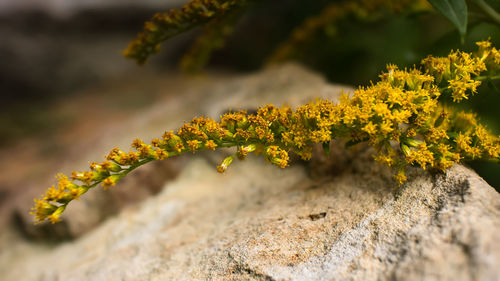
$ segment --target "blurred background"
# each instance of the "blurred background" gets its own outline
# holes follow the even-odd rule
[[[147,64],[140,66],[122,56],[122,52],[154,13],[180,7],[186,0],[110,0],[106,1],[90,0],[83,1],[53,0],[0,0],[0,204],[5,205],[9,194],[46,174],[52,175],[61,159],[82,158],[86,148],[74,147],[75,142],[98,137],[98,128],[149,107],[175,93],[175,80],[185,84],[187,77],[203,77],[204,73],[236,74],[258,71],[270,63],[277,50],[305,20],[320,14],[328,5],[347,1],[309,1],[291,0],[259,1],[247,9],[238,20],[233,31],[214,52],[201,72],[183,75],[178,66],[180,59],[202,32],[202,28],[196,28],[167,41],[158,55],[153,56]],[[474,42],[490,38],[496,46],[500,46],[500,26],[479,17],[474,18],[475,8],[471,6],[468,32],[462,41],[456,28],[442,15],[432,10],[383,11],[375,15],[349,16],[321,27],[286,59],[297,61],[322,74],[331,82],[356,86],[366,85],[375,80],[388,63],[410,68],[428,54],[445,55],[452,49],[475,50]],[[500,95],[494,84],[482,86],[481,93],[462,106],[478,113],[481,119],[496,134],[500,134],[500,115],[496,106],[500,104]],[[492,163],[476,162],[469,164],[493,186],[500,190],[500,166]],[[491,6],[500,12],[500,1],[488,0]],[[164,93],[167,86],[170,94]]]

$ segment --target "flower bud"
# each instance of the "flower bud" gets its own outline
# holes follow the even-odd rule
[[[407,145],[411,147],[417,147],[425,143],[423,141],[412,138],[408,138],[403,141],[406,145]]]
[[[227,121],[226,123],[226,127],[229,132],[235,132],[235,123],[237,122],[233,121]]]
[[[89,188],[89,187],[78,186],[74,188],[72,188],[69,190],[69,194],[71,198],[71,200],[68,200],[68,202],[72,200],[73,199],[79,199],[80,196],[86,192]],[[61,202],[59,203],[63,203],[65,202]]]
[[[118,172],[122,170],[121,166],[117,164],[114,162],[109,161],[105,161],[101,163],[101,166],[104,171],[111,172]]]
[[[121,175],[115,174],[117,175],[112,175],[108,177],[102,181],[102,186],[103,184],[104,189],[106,189],[112,186],[116,185],[116,183],[121,177]]]
[[[211,150],[215,151],[215,150],[217,146],[217,145],[213,140],[209,140],[205,142],[205,147]]]
[[[169,141],[168,139],[167,143],[169,150],[174,150],[180,152],[184,147],[183,141],[182,138],[174,134],[172,136],[171,134]]]
[[[400,145],[402,152],[403,152],[405,156],[409,156],[411,154],[411,150],[410,149],[407,145],[403,144]]]
[[[249,153],[255,151],[257,147],[256,144],[251,144],[247,146],[240,146],[238,149],[237,155],[240,160],[243,160],[248,154]]]
[[[155,152],[155,159],[160,160],[164,160],[162,159],[168,158],[168,153],[166,152],[167,151],[161,148],[158,148]]]
[[[151,141],[151,145],[154,147],[160,147],[164,145],[165,143],[165,142],[157,138],[156,138]]]
[[[66,206],[64,205],[63,205],[59,207],[50,215],[46,217],[51,221],[52,224],[54,224],[60,221],[60,216],[63,212],[64,211]]]
[[[247,128],[248,124],[248,120],[246,116],[244,116],[237,122],[236,123],[236,128],[240,128],[243,129]]]
[[[234,155],[232,155],[230,156],[225,158],[222,163],[218,166],[217,165],[217,170],[219,173],[223,173],[227,170],[228,166],[232,163],[234,159]]]

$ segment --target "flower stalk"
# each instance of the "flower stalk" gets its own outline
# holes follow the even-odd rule
[[[444,172],[453,165],[464,160],[481,159],[498,162],[500,158],[500,137],[492,134],[478,120],[475,114],[456,110],[440,104],[437,100],[443,95],[450,95],[455,102],[460,102],[477,93],[484,77],[497,77],[500,72],[500,52],[487,41],[477,43],[479,50],[473,54],[454,50],[446,57],[428,57],[422,60],[420,67],[402,70],[393,65],[388,65],[387,71],[381,74],[379,81],[367,87],[360,87],[351,95],[343,94],[338,102],[320,100],[295,108],[266,105],[249,115],[246,111],[230,112],[222,115],[219,122],[209,118],[199,117],[193,119],[175,131],[167,131],[159,138],[153,139],[149,144],[139,139],[133,141],[131,151],[126,152],[118,148],[112,149],[104,162],[91,164],[89,171],[72,173],[71,178],[61,174],[57,175],[58,183],[47,190],[41,199],[36,199],[32,213],[37,223],[49,220],[53,223],[57,222],[68,204],[99,184],[106,188],[114,186],[119,180],[138,167],[152,161],[166,159],[181,154],[227,147],[236,147],[236,153],[228,157],[216,168],[220,172],[225,172],[235,159],[243,160],[251,153],[263,155],[271,164],[284,168],[290,164],[290,152],[306,160],[311,159],[313,147],[318,143],[327,148],[332,141],[339,140],[351,145],[366,143],[375,149],[374,160],[393,169],[395,179],[400,185],[407,180],[405,172],[409,165]]]

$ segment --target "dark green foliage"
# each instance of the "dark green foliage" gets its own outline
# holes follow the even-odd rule
[[[467,15],[468,17],[467,6],[465,0],[428,0],[433,6],[436,9],[452,22],[459,31],[463,39],[465,35],[467,30]]]

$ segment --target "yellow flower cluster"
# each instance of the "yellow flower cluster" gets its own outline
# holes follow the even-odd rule
[[[142,33],[138,34],[138,38],[130,43],[124,52],[124,56],[134,59],[140,64],[144,63],[150,55],[159,52],[162,42],[197,25],[207,22],[215,18],[220,17],[230,12],[247,4],[251,0],[192,0],[178,10],[172,10],[168,13],[161,13],[155,14],[151,20],[146,22]]]
[[[91,163],[89,171],[72,173],[71,179],[61,174],[57,176],[58,184],[50,188],[40,200],[36,200],[33,212],[36,221],[41,222],[47,219],[56,223],[68,203],[100,183],[106,188],[115,185],[117,181],[136,168],[150,161],[168,158],[182,153],[216,149],[220,147],[237,147],[236,152],[225,159],[216,169],[223,173],[235,158],[243,159],[251,152],[263,155],[269,162],[282,168],[289,166],[289,153],[293,152],[306,160],[311,158],[314,144],[328,145],[333,140],[343,140],[347,146],[365,142],[376,149],[375,160],[394,169],[396,180],[400,183],[406,181],[405,169],[410,165],[419,166],[423,169],[431,168],[443,171],[462,160],[473,159],[485,159],[500,160],[500,137],[493,135],[478,122],[475,114],[457,111],[439,104],[438,99],[441,95],[449,93],[457,102],[476,92],[482,72],[494,76],[500,69],[499,52],[488,42],[478,42],[479,50],[475,55],[456,51],[443,58],[428,57],[422,61],[422,67],[408,70],[401,70],[391,64],[376,84],[358,89],[351,95],[343,94],[338,103],[321,99],[295,109],[266,105],[252,115],[244,111],[225,113],[218,122],[209,118],[198,117],[185,124],[175,132],[165,132],[161,138],[154,138],[149,145],[140,139],[133,140],[131,151],[127,152],[115,147],[102,163]],[[456,88],[458,82],[463,82],[465,86]]]
[[[321,32],[324,31],[330,34],[335,34],[338,24],[346,19],[354,17],[359,20],[366,21],[371,21],[379,19],[388,13],[393,14],[410,13],[415,12],[428,11],[433,9],[427,0],[353,0],[351,1],[335,1],[324,8],[318,15],[307,18],[302,24],[295,28],[287,40],[280,44],[270,57],[269,62],[274,63],[297,57],[303,50],[306,45]]]

